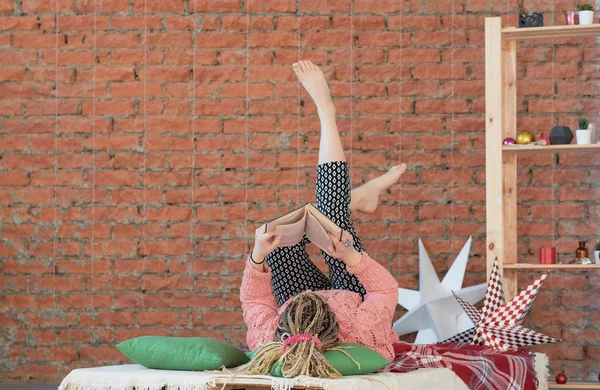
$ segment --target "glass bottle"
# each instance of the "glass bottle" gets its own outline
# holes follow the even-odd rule
[[[586,241],[579,241],[579,246],[576,250],[576,257],[579,263],[580,261],[581,263],[581,259],[585,258],[589,258],[589,251],[586,246]]]

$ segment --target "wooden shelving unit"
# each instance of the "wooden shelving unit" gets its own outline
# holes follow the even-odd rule
[[[535,145],[531,146],[527,145],[511,146],[503,146],[501,150],[505,153],[530,154],[531,153],[555,153],[559,152],[563,153],[574,152],[580,153],[593,152],[600,152],[600,144],[579,145],[577,144],[570,144],[568,145],[557,145],[539,146]]]
[[[502,39],[505,41],[510,41],[540,39],[573,38],[577,38],[589,36],[600,36],[600,24],[591,24],[593,25],[550,26],[546,27],[524,28],[520,28],[510,27],[501,29]],[[487,18],[491,20],[495,18]]]
[[[533,270],[537,269],[544,270],[580,270],[600,269],[600,265],[596,264],[585,265],[575,264],[536,264],[518,263],[513,264],[504,264],[503,269],[513,269],[520,270],[518,269],[527,270]]]
[[[600,388],[600,383],[588,382],[569,382],[565,384],[563,384],[549,383],[549,387],[552,389],[596,389]]]
[[[600,24],[580,26],[559,26],[532,28],[502,28],[500,17],[485,18],[485,67],[486,89],[485,103],[486,115],[486,255],[488,276],[496,258],[498,258],[502,276],[506,300],[511,299],[517,292],[517,275],[519,271],[554,270],[593,270],[600,269],[600,265],[576,265],[562,264],[550,265],[517,263],[517,156],[535,153],[600,152],[600,144],[584,145],[515,146],[503,146],[502,142],[505,137],[517,138],[517,70],[516,41],[525,40],[575,38],[590,36],[600,36]],[[550,388],[563,388],[600,389],[600,382],[570,382],[564,385],[549,383]]]
[[[487,240],[487,266],[489,274],[495,258],[499,260],[507,299],[513,298],[517,291],[517,271],[522,270],[576,270],[599,269],[600,265],[580,265],[558,264],[554,265],[524,264],[517,262],[517,159],[519,155],[538,153],[600,152],[600,144],[583,145],[571,144],[567,145],[531,146],[503,146],[502,142],[505,137],[516,137],[517,131],[517,73],[516,40],[548,39],[593,36],[600,36],[600,24],[588,25],[540,27],[536,28],[502,28],[500,17],[486,18],[485,33],[486,89],[486,193]]]

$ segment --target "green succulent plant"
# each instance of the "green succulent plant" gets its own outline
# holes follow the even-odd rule
[[[592,5],[590,4],[584,4],[580,6],[579,10],[582,11],[593,11],[594,9]]]
[[[588,128],[589,122],[586,118],[581,118],[578,120],[579,128],[579,129],[584,130]]]
[[[595,246],[595,250],[598,251],[600,251],[600,241],[599,241],[597,242],[596,242]]]

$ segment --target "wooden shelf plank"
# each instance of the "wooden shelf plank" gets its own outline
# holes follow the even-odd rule
[[[503,152],[512,153],[524,154],[535,153],[547,153],[570,152],[576,152],[580,153],[589,152],[600,152],[600,144],[591,144],[585,145],[571,144],[566,145],[550,145],[544,146],[534,145],[530,146],[526,145],[520,146],[503,146],[502,148]]]
[[[580,270],[593,269],[600,269],[600,264],[591,264],[587,265],[575,264],[542,264],[524,263],[508,264],[504,263],[503,266],[504,269],[549,269],[547,270],[558,269]]]
[[[591,25],[556,26],[525,28],[520,28],[510,27],[502,29],[502,39],[511,40],[551,39],[575,37],[596,36],[600,36],[600,24],[593,24]]]
[[[600,389],[600,382],[594,383],[596,382],[569,382],[565,384],[558,384],[550,382],[547,386],[551,389]]]

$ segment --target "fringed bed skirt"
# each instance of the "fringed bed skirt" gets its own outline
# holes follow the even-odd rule
[[[60,383],[59,390],[201,390],[224,389],[244,389],[271,388],[277,390],[289,390],[293,388],[306,389],[341,390],[422,390],[440,389],[453,390],[468,390],[467,386],[450,370],[445,368],[427,369],[421,369],[406,373],[384,373],[345,377],[341,379],[325,379],[306,377],[301,377],[290,379],[254,375],[220,374],[201,372],[159,370],[149,369],[137,364],[75,369]]]

